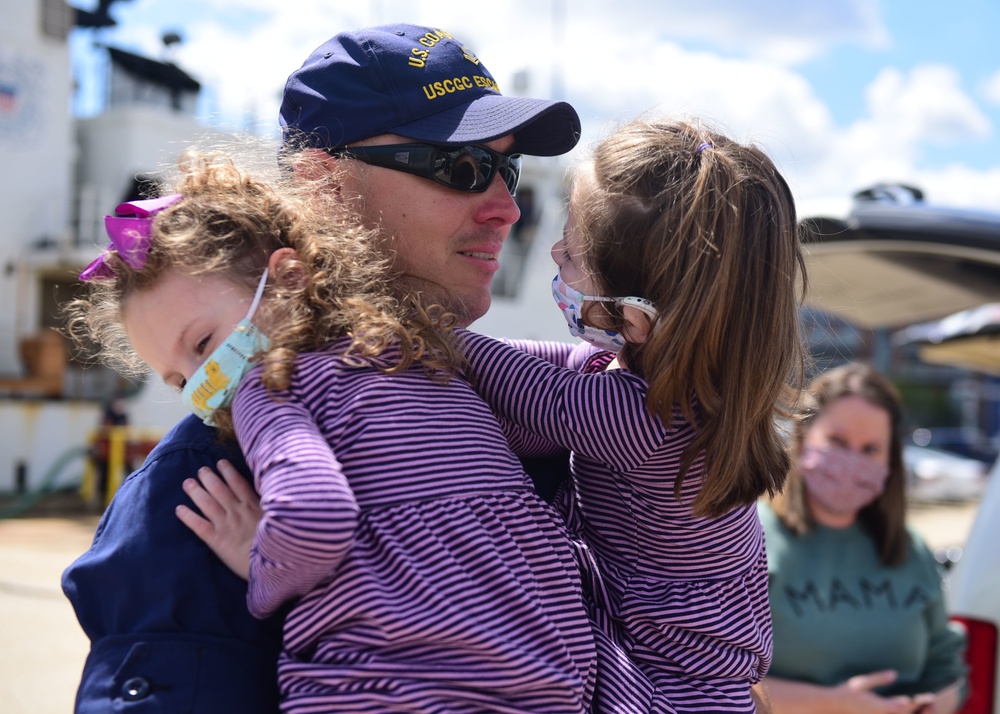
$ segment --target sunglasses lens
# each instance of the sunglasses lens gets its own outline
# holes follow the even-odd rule
[[[449,186],[462,191],[476,192],[485,190],[493,173],[493,161],[490,155],[474,147],[465,147],[451,150],[445,149],[440,150],[434,160],[434,173],[437,180]]]
[[[506,157],[506,162],[501,165],[500,170],[501,176],[505,183],[511,196],[515,196],[519,181],[521,168],[521,155],[513,155]]]

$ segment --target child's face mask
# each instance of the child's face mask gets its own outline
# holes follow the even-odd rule
[[[211,354],[186,383],[182,391],[182,401],[209,426],[216,426],[212,416],[217,409],[228,407],[232,402],[240,382],[251,367],[251,359],[259,352],[269,348],[269,339],[251,321],[254,316],[266,286],[268,271],[265,269],[246,317],[236,326],[232,332]]]
[[[616,353],[620,352],[625,343],[619,332],[600,329],[583,324],[581,317],[582,306],[585,301],[609,301],[609,298],[587,296],[578,290],[565,283],[562,279],[561,274],[557,273],[552,284],[553,297],[561,310],[568,324],[571,334],[581,338],[600,349]]]
[[[643,298],[630,297],[615,298],[588,296],[564,282],[559,272],[552,281],[553,296],[568,324],[571,334],[581,338],[602,350],[617,353],[625,346],[625,340],[619,332],[584,325],[580,316],[584,301],[610,302],[635,307],[646,313],[652,320],[656,319],[657,313],[651,302]]]

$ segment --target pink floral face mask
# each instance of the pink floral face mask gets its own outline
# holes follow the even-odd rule
[[[799,462],[800,472],[809,494],[818,504],[828,511],[841,514],[854,513],[873,501],[882,493],[889,471],[888,466],[880,464],[865,456],[849,449],[833,446],[819,447],[803,446]]]

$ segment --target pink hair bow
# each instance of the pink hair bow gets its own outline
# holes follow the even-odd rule
[[[116,206],[115,214],[126,214],[105,217],[105,228],[110,240],[108,248],[96,259],[86,267],[80,275],[80,280],[84,281],[113,279],[114,275],[108,260],[110,250],[114,249],[124,262],[134,269],[140,269],[144,266],[150,243],[152,216],[180,200],[182,196],[175,194],[164,197],[127,202]]]

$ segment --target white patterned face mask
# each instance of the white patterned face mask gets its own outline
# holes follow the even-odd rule
[[[182,391],[182,401],[209,426],[216,426],[213,416],[216,410],[230,405],[242,379],[251,366],[251,360],[257,353],[268,348],[270,339],[251,322],[266,286],[268,271],[265,270],[246,316],[211,354],[186,383]]]
[[[875,500],[883,491],[890,468],[850,449],[833,446],[817,447],[804,445],[799,461],[800,472],[809,494],[818,504],[831,513],[846,514],[855,513]]]
[[[602,350],[617,353],[624,347],[625,341],[620,333],[585,325],[581,320],[582,304],[587,301],[609,302],[636,307],[648,315],[655,321],[657,314],[652,302],[643,298],[632,297],[616,298],[589,296],[570,286],[563,281],[559,272],[552,281],[553,296],[568,324],[571,334],[581,338]]]

